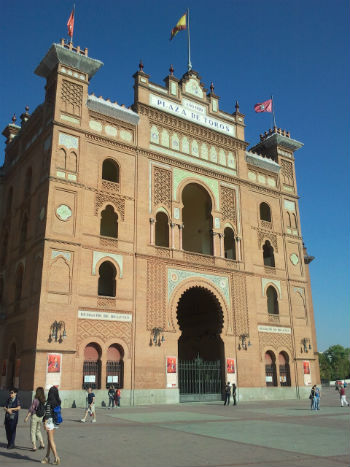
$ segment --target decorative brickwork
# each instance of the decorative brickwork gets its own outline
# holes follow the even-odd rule
[[[155,248],[155,252],[157,256],[170,258],[170,249],[167,248],[157,247]]]
[[[79,319],[78,322],[77,336],[78,346],[80,346],[81,342],[86,339],[91,337],[92,338],[97,337],[104,342],[113,338],[121,338],[125,342],[126,342],[130,352],[132,333],[132,327],[131,323],[116,322],[112,321],[87,320],[83,319]]]
[[[183,255],[184,260],[191,262],[195,264],[199,264],[198,263],[206,265],[214,265],[215,263],[215,258],[211,256],[203,255],[199,253],[190,253],[184,252]]]
[[[249,335],[249,323],[248,312],[247,299],[246,280],[244,276],[239,274],[231,274],[231,284],[232,306],[232,314],[233,324],[232,328],[235,335],[239,336],[240,335],[245,334]]]
[[[278,247],[277,236],[276,234],[272,232],[268,232],[260,229],[257,230],[258,238],[258,248],[261,249],[263,244],[265,240],[269,240],[275,251],[278,252]]]
[[[262,360],[264,356],[263,354],[264,348],[268,347],[270,349],[274,351],[276,355],[281,349],[285,349],[289,350],[291,356],[293,355],[291,334],[287,334],[269,333],[261,332],[263,333],[259,333],[259,339],[260,359]]]
[[[96,193],[95,208],[95,215],[97,215],[99,210],[102,205],[106,203],[110,203],[116,208],[118,212],[121,216],[122,220],[124,220],[125,212],[125,199],[117,195],[114,195],[106,193],[100,191]]]
[[[169,208],[171,207],[171,171],[158,167],[154,167],[153,202],[154,206],[161,205],[165,206]]]
[[[292,163],[284,160],[281,160],[281,174],[283,178],[283,181],[288,185],[294,186],[293,167]]]
[[[116,304],[116,300],[114,299],[102,298],[98,298],[97,301],[97,306],[103,308],[115,309]]]
[[[224,186],[220,186],[221,192],[222,214],[222,219],[223,221],[228,220],[232,221],[235,225],[236,223],[236,195],[235,190],[232,189]]]
[[[166,265],[156,260],[150,260],[147,264],[147,330],[150,330],[156,327],[164,329],[166,328],[166,312],[167,308],[166,299],[166,289],[167,285],[166,276]]]
[[[260,224],[262,228],[270,230],[272,229],[272,223],[268,221],[262,220],[260,220]]]
[[[119,183],[109,181],[105,180],[102,180],[102,189],[107,190],[112,192],[116,192],[119,193],[120,189]]]
[[[63,105],[63,109],[69,113],[76,115],[81,115],[81,109],[83,93],[83,86],[79,85],[66,80],[62,80],[61,100]]]
[[[118,240],[113,239],[111,238],[107,238],[103,237],[102,239],[100,236],[100,245],[101,247],[105,247],[108,249],[118,249]]]

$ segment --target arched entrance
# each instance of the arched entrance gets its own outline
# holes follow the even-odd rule
[[[180,401],[209,400],[221,400],[224,375],[224,344],[220,336],[223,328],[223,314],[221,306],[216,296],[206,288],[196,286],[187,290],[180,298],[177,308],[177,319],[181,331],[181,335],[178,341],[179,375]]]
[[[86,389],[86,388],[90,387],[93,389],[101,389],[101,353],[102,355],[101,347],[96,343],[92,342],[87,345],[84,350],[83,378],[83,383],[82,387]]]
[[[107,353],[106,372],[106,387],[115,386],[113,387],[123,388],[124,368],[124,361],[123,363],[124,351],[121,345],[116,344],[112,344],[108,349]]]
[[[290,375],[289,358],[287,353],[283,351],[279,353],[278,361],[279,360],[280,385],[281,386],[291,386]]]
[[[277,386],[276,362],[276,358],[274,353],[271,351],[267,351],[265,354],[265,376],[266,386],[270,387],[274,387]]]

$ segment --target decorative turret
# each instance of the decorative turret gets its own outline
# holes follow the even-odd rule
[[[12,141],[19,132],[21,128],[20,126],[16,125],[16,121],[17,119],[15,113],[12,118],[12,123],[9,123],[5,128],[2,133],[2,134],[6,139],[6,145],[7,145],[12,142]]]

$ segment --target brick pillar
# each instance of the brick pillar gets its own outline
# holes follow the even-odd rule
[[[154,245],[155,241],[155,220],[154,218],[150,218],[150,244],[153,245]]]

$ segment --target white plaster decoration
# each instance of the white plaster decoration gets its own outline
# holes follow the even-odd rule
[[[149,83],[149,88],[161,93],[166,94],[168,94],[167,89],[164,88],[160,86],[155,85],[151,83]]]
[[[294,188],[290,186],[284,185],[283,184],[283,189],[286,191],[290,192],[294,192]]]
[[[262,295],[265,296],[266,286],[269,284],[273,284],[278,289],[279,293],[280,299],[282,299],[281,286],[280,281],[272,279],[266,278],[262,278]]]
[[[72,148],[74,149],[78,149],[79,143],[79,139],[76,137],[65,133],[59,132],[59,145],[65,146],[68,149]]]
[[[248,172],[248,178],[249,180],[256,181],[256,179],[257,177],[255,172],[249,171]]]
[[[71,123],[80,124],[80,120],[76,118],[63,114],[61,114],[60,117],[62,120],[67,121]]]
[[[168,133],[164,128],[161,133],[161,145],[167,147],[169,147],[169,135]]]
[[[212,108],[213,112],[217,112],[218,110],[218,103],[217,99],[213,99],[212,102]]]
[[[293,288],[295,292],[298,292],[303,298],[305,294],[305,290],[303,288],[299,287],[295,287]]]
[[[71,253],[66,251],[54,250],[52,250],[51,258],[53,259],[59,256],[63,256],[69,263],[71,260]]]
[[[230,305],[229,283],[228,278],[224,276],[220,276],[209,274],[203,274],[196,271],[192,271],[177,269],[172,269],[168,268],[168,301],[170,301],[171,296],[176,288],[180,283],[186,279],[191,278],[202,278],[207,280],[213,284],[217,288],[221,291],[227,304]]]
[[[133,137],[132,138],[132,133],[128,131],[124,130],[120,130],[120,138],[124,140],[124,141],[131,142]]]
[[[214,223],[214,227],[218,229],[220,228],[220,218],[216,217],[215,216]]]
[[[140,82],[145,83],[147,83],[147,79],[143,78],[145,77],[140,77]]]
[[[72,211],[70,207],[66,205],[62,204],[61,205],[57,207],[56,212],[58,218],[63,221],[67,221],[72,215]]]
[[[188,93],[193,95],[197,97],[203,98],[203,92],[197,80],[193,78],[190,78],[186,84],[185,87],[185,91]]]
[[[246,152],[246,156],[245,154],[246,161],[250,164],[275,173],[278,173],[280,169],[280,165],[271,159],[267,157],[264,157],[254,153],[247,151]]]
[[[120,278],[124,277],[123,276],[123,257],[124,256],[115,254],[97,251],[93,251],[92,275],[96,275],[96,266],[98,262],[102,259],[104,259],[108,260],[108,258],[115,260],[115,262],[119,265],[120,271]]]
[[[235,157],[232,152],[229,152],[228,154],[228,158],[227,163],[228,167],[235,169],[236,167],[236,161]]]
[[[65,174],[66,176],[65,172],[60,171],[56,171],[56,176],[60,178],[65,178]]]
[[[222,165],[226,166],[226,158],[225,151],[222,149],[220,149],[219,152],[219,163]]]
[[[299,262],[299,258],[297,254],[293,253],[290,256],[290,260],[293,265],[296,266]]]
[[[180,209],[177,207],[175,207],[174,210],[174,219],[179,220],[180,218]]]
[[[284,200],[284,208],[289,211],[295,212],[295,202],[293,201],[288,200]]]
[[[208,160],[208,148],[206,144],[204,143],[202,143],[201,148],[201,158],[207,160]]]
[[[184,170],[176,168],[174,168],[173,173],[173,196],[176,201],[177,199],[177,190],[179,185],[184,179],[188,178],[197,179],[205,183],[211,190],[214,195],[215,200],[216,204],[216,209],[218,210],[220,209],[219,192],[219,186],[218,181],[205,176]]]
[[[262,174],[258,174],[258,182],[264,184],[266,184],[266,176]]]
[[[176,150],[178,150],[180,149],[180,145],[178,135],[175,133],[174,133],[171,138],[171,147]]]
[[[189,154],[189,143],[187,137],[183,137],[182,140],[182,152]]]
[[[110,136],[115,137],[117,136],[117,128],[113,126],[109,125],[106,125],[104,129],[106,134]]]
[[[215,163],[217,163],[217,154],[216,149],[212,146],[210,149],[210,160]]]
[[[272,187],[276,187],[276,180],[274,178],[268,177],[267,180],[267,184]]]
[[[193,140],[191,146],[192,146],[191,151],[192,155],[196,156],[194,157],[199,157],[199,155],[198,144],[196,140]]]
[[[40,221],[42,221],[44,219],[46,210],[45,211],[45,207],[42,207],[40,211],[39,216]]]
[[[92,110],[109,117],[116,118],[123,121],[134,125],[138,124],[140,118],[138,114],[130,109],[112,102],[106,100],[101,97],[98,97],[93,95],[89,95],[87,101],[87,107]]]
[[[67,174],[67,179],[72,181],[76,181],[77,180],[77,176],[74,174]]]
[[[177,84],[173,81],[171,81],[170,87],[170,91],[172,95],[177,96]]]
[[[294,228],[292,232],[293,234],[294,235],[298,235],[298,231],[295,229]]]
[[[154,143],[159,144],[159,132],[156,126],[153,125],[151,128],[151,141]]]
[[[128,313],[120,313],[106,312],[99,310],[94,311],[88,310],[78,310],[78,318],[81,319],[87,319],[98,320],[111,321],[132,322],[132,314]]]

